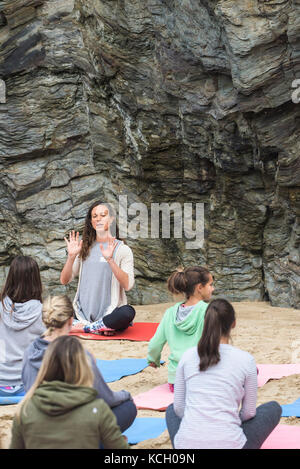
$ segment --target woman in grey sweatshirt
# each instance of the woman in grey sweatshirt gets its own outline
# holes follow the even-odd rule
[[[42,287],[39,269],[38,265],[35,260],[27,256],[18,256],[12,261],[5,284],[0,296],[0,386],[16,388],[20,391],[22,390],[22,380],[21,376],[23,355],[30,343],[38,337],[46,330],[42,320],[42,304],[41,299],[42,291]],[[6,390],[2,389],[1,394],[5,394]],[[12,391],[7,390],[7,396]]]

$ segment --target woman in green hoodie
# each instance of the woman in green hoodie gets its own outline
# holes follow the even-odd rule
[[[169,291],[174,294],[184,294],[186,299],[167,309],[160,323],[154,336],[149,343],[147,360],[152,367],[160,367],[160,360],[162,349],[167,341],[171,351],[169,356],[168,373],[168,381],[170,389],[173,393],[177,366],[183,353],[188,349],[194,346],[199,342],[203,329],[205,313],[210,299],[214,290],[213,282],[213,278],[209,270],[203,267],[195,266],[173,272],[169,278],[167,284]]]
[[[99,449],[100,442],[107,449],[125,449],[129,447],[116,422],[116,418],[107,404],[101,399],[97,399],[97,391],[92,387],[94,378],[91,366],[87,355],[79,340],[72,336],[61,336],[56,339],[48,346],[40,369],[35,382],[19,405],[13,421],[12,434],[10,449]]]

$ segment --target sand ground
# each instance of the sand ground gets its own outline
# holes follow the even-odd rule
[[[271,307],[268,303],[260,302],[242,302],[234,304],[237,315],[237,325],[232,334],[232,344],[252,354],[258,364],[279,364],[300,362],[300,311],[288,308]],[[107,359],[130,358],[146,358],[148,342],[113,341],[90,341],[84,340],[83,344],[96,358]],[[291,403],[300,397],[300,375],[292,375],[292,376],[270,381],[258,390],[258,405],[270,400],[276,400],[281,404]],[[167,382],[167,368],[165,364],[157,370],[149,367],[140,373],[122,379],[109,385],[113,390],[128,389],[133,396],[141,392],[147,391],[153,387]],[[16,406],[0,406],[0,435],[3,449],[9,447],[11,425]],[[170,304],[136,306],[136,322],[159,322],[165,310]],[[162,449],[170,449],[171,444],[166,430],[158,438],[142,442],[131,448]],[[138,410],[138,417],[145,417],[150,416],[163,418],[165,413],[146,410]],[[281,423],[300,426],[300,419],[295,417],[281,419]],[[167,361],[169,350],[166,344],[162,354],[162,359]]]

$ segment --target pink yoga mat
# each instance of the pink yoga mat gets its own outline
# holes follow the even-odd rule
[[[120,340],[143,341],[149,341],[153,337],[155,333],[159,323],[135,322],[132,327],[128,327],[125,331],[118,333],[112,336],[107,336],[90,333],[84,333],[82,329],[72,328],[70,335],[75,335],[82,339],[93,340]]]
[[[258,386],[260,387],[264,385],[268,381],[272,379],[278,379],[295,374],[300,374],[300,364],[259,364],[257,366],[259,371],[258,378]]]
[[[300,449],[300,426],[292,425],[278,425],[273,431],[262,445],[261,449]]]
[[[156,387],[146,392],[139,394],[134,397],[134,401],[138,409],[148,409],[160,411],[164,411],[169,405],[173,403],[174,398],[174,394],[169,389],[168,383],[161,385]]]

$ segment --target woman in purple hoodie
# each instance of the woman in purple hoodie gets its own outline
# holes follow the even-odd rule
[[[21,376],[23,355],[29,344],[42,334],[45,329],[42,319],[42,286],[39,268],[35,260],[27,256],[18,256],[12,261],[6,281],[0,296],[0,396],[10,396],[23,393],[23,385]]]

